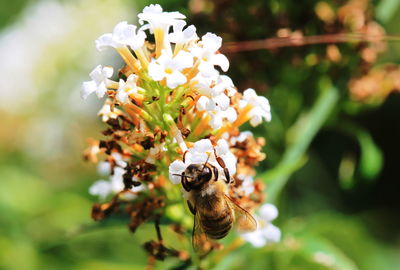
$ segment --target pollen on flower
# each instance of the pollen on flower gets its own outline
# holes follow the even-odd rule
[[[171,206],[183,209],[182,198],[190,198],[190,191],[181,191],[183,175],[190,165],[213,166],[215,180],[225,184],[226,194],[246,210],[253,211],[264,202],[263,185],[256,179],[254,166],[266,156],[261,150],[265,142],[263,138],[255,138],[250,131],[240,131],[241,126],[248,121],[253,127],[271,119],[270,106],[267,98],[257,95],[254,89],[246,89],[243,94],[238,91],[229,77],[220,73],[229,69],[229,60],[218,51],[222,45],[222,38],[212,33],[207,33],[199,38],[193,25],[186,26],[185,16],[178,12],[165,12],[160,5],[149,5],[138,15],[140,28],[125,21],[118,23],[112,31],[99,37],[96,41],[97,49],[114,48],[125,62],[115,75],[111,67],[99,65],[90,74],[91,80],[83,83],[81,95],[85,99],[93,92],[100,98],[106,97],[98,114],[107,127],[102,133],[106,139],[91,141],[89,149],[85,153],[85,159],[99,163],[98,170],[102,177],[89,188],[89,193],[106,202],[94,205],[92,215],[95,220],[104,219],[116,213],[126,213],[131,232],[148,220],[157,220],[165,214],[173,225],[182,226],[182,217],[188,213],[170,213]],[[217,192],[211,185],[203,194],[208,196]],[[165,248],[161,241],[151,244],[152,248]],[[269,230],[275,230],[272,241],[278,240],[276,228],[269,224]],[[273,216],[264,214],[261,210],[261,218],[267,217],[269,222]],[[171,249],[168,256],[179,253]]]

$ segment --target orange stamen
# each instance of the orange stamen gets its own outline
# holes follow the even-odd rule
[[[195,136],[198,136],[209,126],[208,123],[210,119],[210,117],[211,116],[207,115],[201,119],[199,124],[195,129],[193,132]]]

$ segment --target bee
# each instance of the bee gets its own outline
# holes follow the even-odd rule
[[[208,162],[209,156],[205,164],[190,164],[181,175],[181,183],[183,187],[189,194],[187,202],[190,211],[194,216],[194,225],[192,235],[192,244],[195,251],[201,256],[205,255],[213,249],[213,241],[224,238],[235,224],[240,231],[246,232],[256,230],[257,223],[251,214],[234,202],[234,200],[228,196],[228,185],[232,180],[222,158],[218,157],[214,151],[218,164],[224,169],[225,181],[219,181],[219,173],[217,168]]]

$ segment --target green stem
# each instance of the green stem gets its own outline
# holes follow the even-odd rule
[[[175,90],[175,92],[174,99],[167,105],[166,106],[167,109],[165,110],[169,110],[170,113],[173,113],[179,111],[179,106],[181,106],[182,101],[182,97],[185,93],[187,89],[186,87],[182,86],[179,87],[179,88]]]
[[[267,198],[269,202],[276,203],[277,199],[288,181],[292,173],[304,164],[304,155],[315,136],[324,124],[333,111],[339,98],[339,94],[336,88],[329,86],[326,90],[322,92],[314,105],[308,113],[298,119],[289,132],[293,136],[290,141],[291,142],[284,154],[282,159],[276,167],[272,170],[259,175],[263,180],[268,183],[267,188]]]

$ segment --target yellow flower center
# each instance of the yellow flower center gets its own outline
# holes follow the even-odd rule
[[[166,68],[165,71],[165,73],[170,74],[174,73],[172,72],[174,71],[170,68]]]

